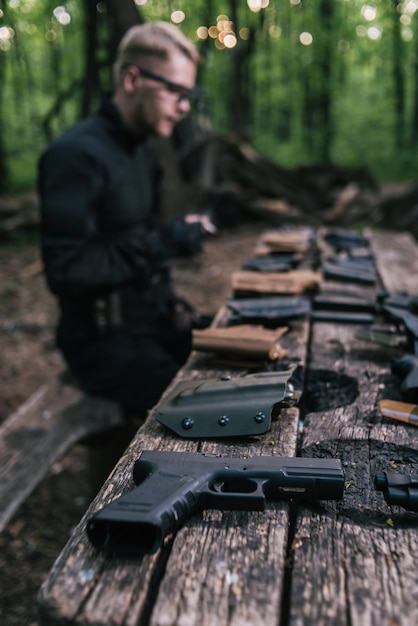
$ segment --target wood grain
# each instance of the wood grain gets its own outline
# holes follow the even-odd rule
[[[155,420],[152,411],[73,534],[40,590],[38,600],[41,624],[45,626],[64,624],[98,624],[132,626],[139,624],[218,624],[275,623],[279,618],[285,569],[289,521],[288,505],[282,502],[268,503],[266,513],[226,511],[203,511],[191,517],[175,537],[168,537],[162,549],[156,554],[133,559],[109,558],[95,551],[89,543],[85,531],[86,520],[98,509],[133,488],[132,467],[142,449],[210,452],[230,456],[250,457],[260,455],[295,456],[300,410],[293,408],[282,411],[269,432],[262,436],[235,440],[195,442],[174,437]],[[167,395],[178,380],[215,377],[225,373],[235,376],[248,373],[238,368],[220,370],[205,354],[193,353],[186,367],[181,371],[163,395]],[[308,320],[297,320],[284,338],[290,361],[303,366],[306,361],[309,326]],[[225,323],[224,310],[215,323]],[[260,549],[264,556],[260,559]]]
[[[77,387],[65,384],[57,379],[42,386],[14,413],[3,422],[0,428],[0,531],[4,528],[20,505],[46,475],[53,463],[76,443],[89,436],[94,436],[122,425],[123,419],[119,407],[114,403],[100,399],[85,396]]]
[[[395,423],[379,416],[378,402],[393,381],[390,371],[390,360],[399,356],[398,350],[382,349],[356,340],[356,326],[316,323],[312,330],[310,369],[329,369],[355,378],[358,382],[358,396],[351,405],[328,411],[309,414],[305,417],[302,443],[304,456],[338,456],[343,462],[346,473],[345,499],[340,503],[325,506],[322,510],[302,507],[298,513],[293,543],[292,588],[288,623],[292,625],[365,625],[410,626],[418,622],[418,595],[415,582],[418,551],[418,515],[396,507],[387,507],[383,497],[373,489],[374,476],[384,470],[414,473],[418,471],[417,428]],[[389,290],[416,293],[418,288],[417,273],[411,277],[410,269],[417,268],[418,255],[415,243],[407,234],[399,238],[399,245],[394,245],[394,236],[386,234],[369,234],[383,286]]]
[[[357,394],[346,403],[334,404],[301,415],[299,408],[283,409],[268,434],[247,439],[190,441],[173,437],[150,414],[72,536],[39,593],[40,623],[44,626],[58,625],[149,626],[328,626],[343,625],[410,626],[418,622],[418,594],[416,586],[416,567],[418,552],[417,514],[386,505],[382,495],[373,489],[373,476],[387,468],[410,472],[418,469],[418,429],[379,416],[378,399],[397,388],[389,363],[399,349],[383,349],[356,338],[357,325],[314,322],[311,331],[307,320],[294,320],[289,333],[282,338],[291,362],[301,365],[308,379],[328,384],[324,373],[331,373],[339,380],[356,381]],[[109,558],[95,551],[86,539],[85,524],[91,513],[133,487],[132,465],[142,449],[195,451],[245,457],[261,455],[341,458],[347,475],[344,499],[339,502],[320,501],[307,505],[284,502],[268,502],[265,512],[207,510],[196,512],[156,554],[133,559]],[[410,277],[410,268],[417,268],[418,248],[411,238],[390,234],[368,232],[381,282],[373,288],[325,282],[324,287],[359,292],[373,299],[377,288],[405,289],[417,294],[418,282]],[[167,391],[183,378],[205,378],[222,374],[243,375],[247,371],[239,368],[223,369],[207,355],[195,353]],[[227,313],[223,308],[214,323],[224,325]]]

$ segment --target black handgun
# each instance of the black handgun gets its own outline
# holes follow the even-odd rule
[[[383,492],[384,500],[390,505],[398,505],[410,511],[418,511],[418,475],[404,475],[394,472],[384,472],[384,474],[375,476],[374,482],[375,490]]]
[[[325,278],[334,279],[332,280],[355,282],[370,285],[374,285],[377,279],[376,271],[372,261],[365,262],[361,259],[348,259],[336,257],[337,258],[331,258],[324,262],[322,266],[322,271]]]
[[[229,299],[226,304],[232,313],[228,319],[228,325],[240,324],[244,323],[261,324],[265,326],[277,327],[278,324],[285,324],[296,318],[307,316],[311,308],[310,301],[307,297],[301,296],[275,296]]]
[[[383,312],[399,322],[402,322],[413,344],[413,352],[418,355],[418,296],[401,293],[392,293],[383,291],[376,297],[381,307]]]
[[[403,380],[400,389],[403,400],[409,402],[418,403],[418,296],[412,296],[404,293],[392,294],[383,292],[380,297],[383,312],[387,313],[390,317],[402,322],[407,332],[412,348],[413,354],[406,355],[392,362],[392,372]]]
[[[87,523],[87,535],[94,546],[107,552],[131,555],[136,555],[155,552],[161,545],[165,536],[175,531],[196,510],[206,508],[216,508],[222,510],[264,511],[267,499],[298,498],[309,499],[338,500],[342,498],[344,489],[344,473],[339,459],[329,459],[261,456],[248,459],[182,452],[143,451],[134,465],[133,478],[138,487],[103,508],[92,516]]]
[[[243,262],[242,269],[247,270],[265,272],[269,272],[286,271],[296,267],[297,263],[301,260],[302,256],[301,254],[293,253],[294,254],[274,254],[262,257],[256,257],[247,259]]]

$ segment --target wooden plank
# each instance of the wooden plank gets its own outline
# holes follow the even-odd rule
[[[388,291],[396,292],[405,291],[412,295],[418,295],[418,263],[417,242],[411,234],[406,232],[399,233],[387,232],[369,232],[368,235],[376,261],[376,266],[385,287]]]
[[[356,339],[357,326],[315,323],[312,332],[310,369],[324,372],[328,370],[355,378],[358,383],[358,395],[350,405],[308,414],[305,419],[302,444],[304,456],[335,456],[341,458],[345,466],[347,485],[342,503],[327,503],[321,507],[301,507],[298,513],[293,544],[293,559],[291,601],[289,625],[346,625],[357,624],[409,626],[418,622],[418,597],[415,584],[416,560],[413,555],[418,555],[417,514],[386,505],[381,494],[374,490],[373,482],[375,474],[392,468],[396,471],[414,473],[418,471],[417,428],[387,420],[379,415],[377,402],[394,381],[390,373],[390,359],[400,355],[395,350],[377,348]],[[409,268],[415,268],[418,261],[418,250],[411,237],[369,233],[377,267],[385,288],[392,291],[408,290],[417,293],[416,273],[412,281]]]
[[[40,589],[39,596],[39,605],[40,623],[44,625],[54,624],[127,624],[138,624],[148,610],[150,590],[157,584],[171,548],[172,538],[169,538],[163,548],[157,554],[133,559],[110,559],[103,554],[95,551],[89,542],[85,530],[86,519],[96,510],[134,487],[132,476],[133,465],[142,449],[167,450],[182,450],[197,451],[199,443],[173,439],[150,415],[147,421],[139,430],[122,458],[78,525],[69,541],[54,565],[48,578]]]
[[[268,434],[243,440],[212,441],[198,442],[175,438],[155,420],[153,410],[71,537],[39,593],[40,621],[42,625],[120,624],[126,626],[141,624],[195,624],[201,626],[212,624],[250,624],[276,625],[279,618],[284,579],[289,514],[287,505],[282,502],[268,503],[266,513],[227,511],[204,511],[192,516],[175,537],[167,538],[163,548],[155,554],[133,559],[109,558],[95,551],[89,543],[85,531],[86,521],[95,510],[133,488],[132,467],[142,449],[216,452],[229,456],[281,455],[294,456],[296,448],[299,414],[297,407],[282,412]],[[296,320],[286,338],[290,359],[305,364],[309,328],[308,321]],[[162,397],[170,391],[179,379],[212,377],[225,372],[215,368],[207,355],[193,353],[186,369],[181,371]],[[236,368],[230,374],[241,375],[246,372]]]
[[[177,626],[182,623],[199,626],[240,626],[246,624],[265,626],[277,624],[279,620],[284,581],[289,521],[289,506],[283,502],[268,502],[266,512],[205,511],[200,522],[192,526],[188,525],[178,534],[162,580],[150,622],[150,626]],[[251,443],[251,449],[246,442],[241,447],[235,443],[219,445],[206,443],[201,451],[221,453],[230,456],[255,456],[260,455],[295,456],[296,448],[298,410],[294,408],[282,412],[279,419],[270,432]]]
[[[41,625],[76,624],[121,624],[129,626],[148,622],[149,611],[154,601],[153,594],[160,590],[152,616],[152,623],[179,624],[180,613],[191,624],[255,623],[276,624],[280,605],[287,537],[288,513],[285,503],[269,503],[266,513],[205,511],[192,516],[174,538],[168,538],[163,548],[156,554],[133,559],[110,558],[93,550],[85,535],[85,522],[94,510],[134,487],[130,477],[133,464],[142,449],[167,449],[199,451],[199,443],[173,439],[150,417],[150,422],[140,430],[112,476],[81,522],[51,571],[39,594]],[[295,447],[298,409],[288,409],[274,425],[274,430],[251,445],[250,455],[291,453]],[[230,456],[249,455],[248,445],[233,443],[223,446],[207,443],[203,450],[225,452]],[[239,599],[253,593],[252,607]],[[246,615],[252,618],[260,614],[259,621],[238,621]],[[236,620],[230,621],[230,611],[236,612]],[[262,548],[265,552],[261,563],[258,557]]]
[[[94,435],[123,424],[120,409],[113,403],[99,399],[87,397],[75,386],[64,384],[58,378],[38,389],[19,409],[3,422],[0,428],[0,533],[19,506],[39,483],[55,461],[59,458],[75,443],[88,436]]]
[[[292,610],[290,624],[318,624],[383,624],[396,617],[399,624],[415,623],[411,615],[418,617],[414,576],[416,565],[410,555],[418,553],[417,516],[413,514],[393,514],[373,487],[374,475],[395,465],[398,471],[418,471],[417,437],[414,428],[390,423],[377,415],[376,405],[388,375],[387,362],[382,361],[380,365],[366,360],[367,351],[356,344],[353,327],[335,329],[334,335],[323,324],[314,326],[314,344],[338,343],[339,357],[336,364],[334,356],[325,361],[322,354],[320,367],[335,366],[359,381],[359,395],[351,405],[329,411],[309,414],[304,421],[303,454],[309,456],[334,456],[341,458],[345,467],[347,486],[343,502],[338,504],[326,504],[322,511],[300,509],[295,532],[294,568],[292,574]],[[365,358],[355,361],[352,356],[358,346]],[[402,609],[408,617],[408,623],[399,616]],[[392,555],[389,551],[396,542],[399,546]],[[393,519],[395,527],[391,528],[386,522]],[[298,601],[302,594],[304,599],[303,605]]]
[[[347,490],[342,503],[323,502],[300,507],[294,527],[286,503],[268,503],[266,513],[207,511],[197,513],[154,555],[132,559],[108,558],[92,549],[85,534],[85,521],[95,510],[134,487],[131,475],[133,464],[141,449],[204,451],[236,456],[264,454],[292,456],[296,450],[298,427],[298,409],[283,411],[268,434],[246,441],[188,441],[174,438],[150,415],[57,560],[39,595],[40,617],[42,626],[104,624],[167,626],[272,624],[323,625],[363,623],[409,626],[417,621],[417,594],[414,583],[417,548],[417,515],[389,509],[372,485],[372,476],[392,463],[401,471],[418,467],[416,428],[382,419],[375,413],[378,398],[393,381],[388,367],[392,353],[359,341],[355,335],[358,326],[314,323],[309,369],[322,377],[326,371],[358,382],[358,394],[349,405],[310,412],[305,419],[302,443],[304,456],[341,457],[347,472]],[[370,234],[380,276],[388,290],[410,289],[410,280],[404,267],[415,267],[414,256],[404,238],[397,249],[409,259],[393,258],[390,263],[379,259],[380,244]],[[308,323],[296,321],[282,343],[288,342],[290,359],[305,366],[308,341]],[[188,364],[167,391],[181,378],[215,377],[220,371],[207,355],[193,354]],[[342,290],[359,292],[358,286],[343,285]],[[224,324],[226,312],[222,310],[215,323]],[[363,293],[371,298],[375,290],[364,287]],[[237,367],[231,374],[245,373]],[[335,290],[341,285],[327,282]],[[382,255],[387,254],[382,242]]]

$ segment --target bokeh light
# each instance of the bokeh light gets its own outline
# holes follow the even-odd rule
[[[171,21],[176,24],[178,24],[182,23],[185,19],[185,17],[186,17],[184,12],[180,10],[176,10],[171,13]]]
[[[381,27],[373,26],[367,29],[367,36],[372,40],[377,40],[381,38],[382,36],[382,31]]]
[[[372,21],[376,18],[377,12],[376,8],[374,6],[370,5],[364,5],[361,10],[361,13],[364,19],[368,21]]]
[[[313,37],[311,33],[307,32],[302,32],[299,36],[300,43],[302,43],[302,45],[308,46],[312,44],[313,42]]]

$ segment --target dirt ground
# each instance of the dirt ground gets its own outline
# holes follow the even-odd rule
[[[77,446],[53,466],[48,476],[21,507],[0,537],[0,626],[33,626],[37,625],[36,594],[56,558],[67,541],[73,527],[79,520],[91,499],[85,447]],[[37,243],[33,241],[0,244],[0,422],[4,420],[41,385],[64,369],[63,361],[54,346],[55,303],[45,287]],[[252,249],[260,233],[267,226],[258,221],[219,234],[207,240],[202,254],[191,260],[182,260],[173,264],[173,277],[177,292],[203,313],[214,314],[230,294],[230,273],[241,265],[245,254]]]

